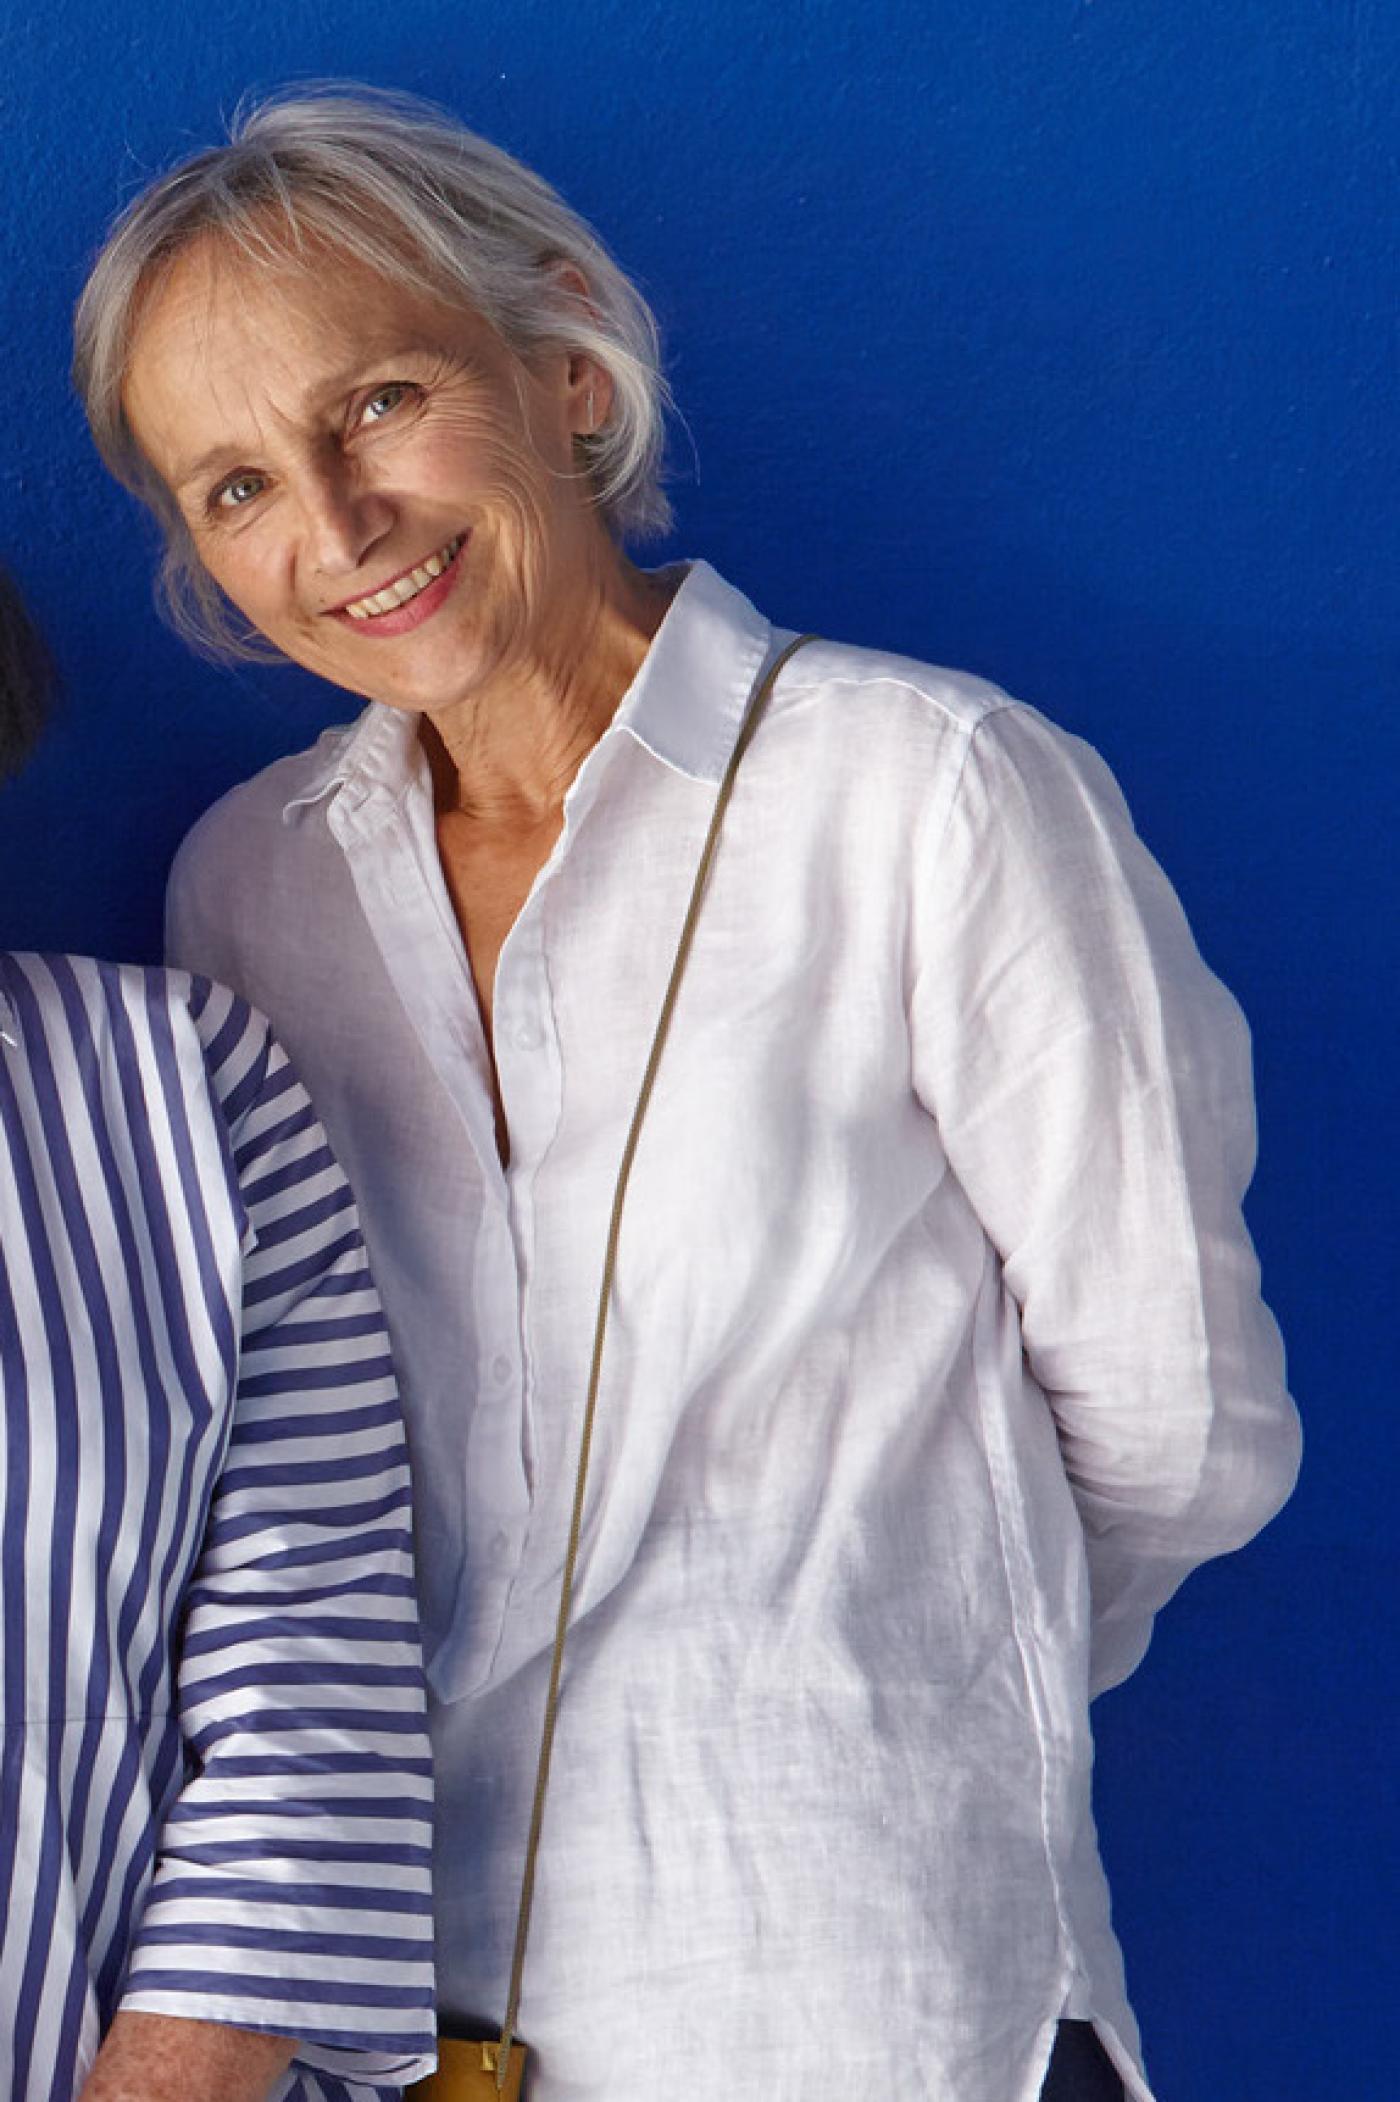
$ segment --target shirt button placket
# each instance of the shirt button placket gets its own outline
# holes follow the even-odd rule
[[[562,1093],[549,970],[546,966],[542,899],[537,895],[530,901],[511,933],[496,982],[497,1058],[511,1131],[511,1164],[507,1179],[507,1204],[519,1293],[519,1335],[510,1351],[506,1381],[491,1388],[503,1435],[508,1418],[519,1462],[532,1474],[538,1462],[527,1337],[533,1276],[535,1173],[557,1129]],[[501,1586],[503,1615],[521,1566],[529,1557],[531,1518],[528,1504],[517,1521],[498,1511],[482,1538],[484,1584]],[[504,1351],[486,1366],[493,1380]]]

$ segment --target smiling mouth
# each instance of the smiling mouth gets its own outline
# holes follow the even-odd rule
[[[437,580],[452,563],[464,543],[465,534],[459,534],[421,564],[375,592],[333,610],[358,621],[369,621],[393,612],[410,602]]]

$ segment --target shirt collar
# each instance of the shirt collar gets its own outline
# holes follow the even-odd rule
[[[359,806],[377,791],[396,798],[415,776],[422,757],[415,714],[373,701],[352,724],[324,733],[314,750],[315,763],[306,782],[283,807],[284,822],[331,795]]]
[[[718,783],[732,751],[755,681],[772,648],[773,630],[745,596],[724,581],[706,562],[692,562],[617,713],[614,726],[626,730],[666,765],[693,777]]]
[[[708,563],[692,561],[637,674],[620,703],[612,728],[625,730],[663,763],[692,777],[718,783],[724,771],[756,679],[773,646],[773,629],[744,595],[725,582]],[[353,724],[322,736],[311,775],[283,808],[283,821],[332,794],[358,807],[375,794],[401,795],[422,762],[414,714],[372,701]]]

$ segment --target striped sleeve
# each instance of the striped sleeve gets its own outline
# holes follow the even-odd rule
[[[220,2021],[301,2040],[288,2092],[361,2095],[392,2091],[429,2070],[433,2045],[429,1864],[431,1787],[410,1553],[408,1474],[396,1385],[351,1197],[305,1095],[264,1023],[231,995],[196,981],[193,999],[210,1078],[226,1130],[231,1187],[245,1217],[240,1365],[230,1433],[188,1602],[177,1685],[188,1776],[162,1830],[153,1885],[133,1944],[124,2007]]]

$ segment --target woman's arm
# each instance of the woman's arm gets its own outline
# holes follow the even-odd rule
[[[1019,1305],[1028,1364],[1052,1406],[1065,1467],[1085,1531],[1094,1618],[1093,1690],[1127,1677],[1145,1650],[1154,1614],[1197,1563],[1243,1544],[1286,1499],[1297,1471],[1298,1433],[1276,1328],[1260,1298],[1257,1262],[1239,1207],[1254,1164],[1254,1129],[1248,1034],[1233,1000],[1200,960],[1175,895],[1136,835],[1112,777],[1097,755],[1029,710],[1010,704],[986,717],[971,737],[959,789],[920,870],[912,1015],[916,1087],[937,1121],[951,1163],[1002,1260],[1007,1284]]]
[[[270,2089],[290,2063],[297,2046],[289,2039],[196,2019],[118,2011],[78,2102],[264,2102]]]
[[[306,1096],[263,1021],[222,988],[196,985],[190,1001],[228,1136],[226,1168],[241,1215],[242,1267],[233,1416],[184,1610],[177,1683],[187,1774],[159,1835],[154,1876],[133,1939],[122,2016],[162,2018],[156,2027],[123,2019],[108,2080],[126,2076],[156,2038],[172,2067],[206,2056],[233,2096],[254,2095],[296,2046],[298,2061],[365,2084],[404,2085],[428,2069],[434,2044],[429,1863],[431,1784],[411,1561],[407,1459],[396,1382],[352,1199]],[[224,2087],[188,2086],[181,2102],[222,2102]],[[230,2039],[220,2062],[207,2031],[226,2024]]]

